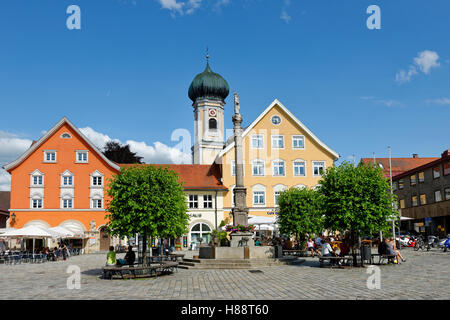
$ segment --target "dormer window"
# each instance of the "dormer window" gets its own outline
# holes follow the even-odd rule
[[[73,181],[74,183],[73,175],[70,171],[66,170],[62,175],[61,173],[61,186],[66,187],[73,187]]]
[[[33,176],[33,185],[43,185],[43,181],[42,176]]]
[[[88,151],[76,151],[76,163],[88,163]]]
[[[31,180],[30,182],[31,186],[43,186],[44,183],[43,178],[44,174],[38,170],[35,170],[35,171],[31,173]]]
[[[95,172],[91,174],[91,186],[98,187],[102,187],[103,185],[103,174],[96,170]]]
[[[56,161],[56,150],[44,150],[44,162],[53,163],[57,162]]]

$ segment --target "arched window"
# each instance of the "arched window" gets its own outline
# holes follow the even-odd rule
[[[273,186],[274,194],[274,206],[278,206],[278,197],[280,196],[281,192],[286,190],[287,188],[287,186],[280,184]]]
[[[210,118],[209,121],[209,129],[212,130],[216,130],[217,128],[217,123],[216,119],[212,118]]]
[[[210,242],[211,238],[211,228],[205,223],[201,222],[196,224],[191,228],[191,243],[200,243],[200,239],[202,239],[202,244],[207,244]]]

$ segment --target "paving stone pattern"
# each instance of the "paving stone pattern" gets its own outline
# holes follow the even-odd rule
[[[380,266],[381,274],[381,289],[368,289],[366,284],[369,275],[366,268],[337,269],[319,268],[318,258],[307,258],[302,265],[267,267],[259,268],[264,273],[252,273],[247,270],[180,270],[176,273],[155,278],[116,280],[100,280],[101,268],[105,262],[106,254],[94,254],[71,257],[68,261],[51,262],[40,264],[0,265],[0,299],[185,299],[229,299],[233,300],[250,299],[347,299],[450,299],[450,253],[435,252],[415,252],[408,248],[401,251],[408,261],[399,265],[388,265]],[[81,289],[67,289],[67,280],[70,275],[66,272],[69,265],[78,265],[81,271]]]

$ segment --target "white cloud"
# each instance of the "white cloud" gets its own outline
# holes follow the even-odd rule
[[[432,68],[436,68],[440,66],[439,60],[439,56],[436,51],[425,50],[418,53],[417,57],[415,57],[413,65],[409,65],[408,71],[400,70],[396,75],[396,81],[401,84],[406,82],[410,82],[413,76],[417,75],[420,71],[428,76]]]
[[[216,11],[220,12],[222,8],[223,7],[224,7],[230,4],[230,0],[218,0],[215,4],[213,8],[214,11]]]
[[[436,68],[440,66],[440,63],[438,62],[439,56],[436,52],[427,50],[424,51],[419,53],[418,57],[414,58],[414,62],[424,74],[429,74],[431,68]]]
[[[6,132],[0,130],[0,191],[10,191],[10,174],[8,173],[1,167],[15,160],[24,152],[31,146],[32,141],[28,139],[21,138],[15,134],[10,133]]]
[[[158,0],[158,1],[161,5],[163,9],[168,9],[171,13],[171,14],[173,18],[177,12],[180,15],[189,14],[187,15],[191,14],[201,6],[202,0],[188,0],[184,1],[172,0]]]
[[[114,141],[120,143],[120,140],[116,139],[112,139],[107,135],[100,133],[96,131],[90,127],[84,127],[86,128],[81,128],[79,129],[94,145],[100,149],[103,149],[106,143],[110,141]]]
[[[147,163],[153,163],[168,164],[172,163],[177,164],[183,163],[188,164],[192,163],[191,155],[189,151],[184,151],[179,147],[171,147],[159,142],[155,142],[153,146],[149,145],[144,142],[139,142],[132,140],[127,140],[126,143],[130,145],[130,150],[143,157],[143,161]],[[1,167],[19,158],[32,144],[32,140],[21,138],[14,134],[6,132],[0,130],[0,187],[0,191],[10,191],[10,174],[3,169]],[[113,139],[107,135],[96,131],[90,127],[86,127],[79,129],[89,140],[101,150],[108,141],[115,141],[121,143],[119,139]]]
[[[287,23],[289,23],[291,19],[291,17],[287,12],[287,7],[289,7],[291,3],[291,1],[289,0],[284,0],[283,3],[282,11],[280,16],[280,20],[281,19]]]
[[[434,99],[430,99],[426,101],[429,104],[446,105],[450,105],[450,98],[443,97],[443,98]]]
[[[412,76],[416,75],[418,73],[415,67],[411,65],[407,73],[405,70],[400,70],[396,75],[396,81],[400,83],[410,82],[412,78]]]
[[[9,173],[4,170],[5,169],[0,169],[0,191],[10,191],[11,178]]]
[[[287,23],[289,23],[291,19],[291,16],[288,15],[286,11],[286,10],[283,9],[281,14],[280,18],[286,22]]]
[[[192,163],[191,157],[190,153],[181,151],[181,148],[174,147],[170,147],[160,142],[155,142],[153,147],[145,142],[140,142],[132,140],[128,140],[124,143],[130,145],[130,150],[143,158],[144,163],[153,163],[168,164],[172,163],[179,164],[181,163],[188,164]],[[102,149],[108,141],[114,141],[122,144],[121,140],[110,138],[107,134],[100,133],[89,127],[84,128],[80,128],[80,131],[94,144],[99,148]]]

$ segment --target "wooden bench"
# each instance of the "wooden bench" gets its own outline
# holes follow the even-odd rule
[[[310,255],[310,251],[306,250],[300,250],[291,249],[287,250],[282,250],[283,256],[302,256],[302,254],[306,255]]]
[[[393,262],[396,256],[397,255],[381,254],[371,254],[371,263],[374,264],[375,257],[379,257],[378,262],[379,265],[383,263],[386,260],[389,264],[389,262]]]
[[[145,266],[140,265],[136,266],[131,266],[127,265],[121,266],[106,266],[102,268],[103,276],[104,279],[112,279],[114,275],[120,275],[123,280],[124,278],[124,273],[132,274],[135,279],[136,277],[136,271],[145,271],[149,272],[150,277],[153,273],[157,277],[158,273],[168,273],[168,272],[172,273],[175,268],[178,273],[178,262],[166,261],[155,263]]]
[[[344,265],[348,265],[353,266],[353,256],[351,255],[347,255],[345,256],[328,256],[322,257],[324,256],[319,256],[319,259],[320,267],[323,267],[324,265],[324,261],[328,260],[330,264],[331,267],[339,267]],[[342,261],[342,262],[340,265],[339,262]],[[336,262],[337,263],[332,263],[332,262]]]

